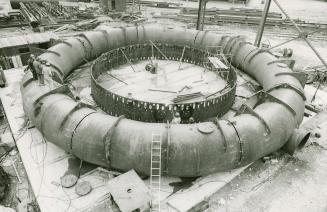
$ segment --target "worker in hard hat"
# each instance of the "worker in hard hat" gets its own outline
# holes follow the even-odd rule
[[[48,85],[49,85],[50,89],[53,89],[54,85],[53,87],[52,73],[51,66],[49,62],[46,62],[44,66],[43,67],[43,72],[44,78]]]
[[[181,123],[181,119],[180,114],[179,112],[175,112],[174,117],[171,122],[171,124],[180,124]]]
[[[35,55],[33,54],[31,54],[30,57],[27,62],[28,64],[28,65],[27,69],[24,70],[30,69],[29,70],[31,71],[33,78],[33,80],[37,80],[38,79],[35,67],[34,67],[33,63],[35,60]]]
[[[195,123],[195,121],[193,117],[191,116],[190,118],[189,116],[188,123],[191,124]]]
[[[37,77],[39,80],[39,85],[45,85],[44,81],[43,68],[41,62],[41,60],[39,57],[35,59],[33,63],[33,65],[35,69],[37,76]],[[42,61],[43,64],[45,62],[43,61]]]

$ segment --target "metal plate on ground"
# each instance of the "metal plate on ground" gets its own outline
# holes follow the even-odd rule
[[[144,208],[148,208],[151,199],[150,192],[148,188],[136,173],[134,170],[132,170],[117,177],[116,177],[108,182],[109,191],[120,210],[124,212],[131,211],[138,209]]]
[[[69,175],[66,175],[62,177],[61,178],[61,183],[62,187],[67,188],[69,188],[75,185],[76,184],[78,179],[77,176],[71,174],[67,174]]]
[[[75,192],[80,196],[83,196],[91,192],[92,191],[92,187],[90,183],[91,182],[85,181],[78,183],[75,188]]]

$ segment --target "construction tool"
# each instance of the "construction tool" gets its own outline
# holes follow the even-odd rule
[[[22,181],[18,172],[14,161],[12,160],[11,159],[12,165],[13,167],[16,175],[19,182],[20,183],[22,183]]]

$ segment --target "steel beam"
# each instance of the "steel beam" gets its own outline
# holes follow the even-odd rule
[[[302,36],[303,35],[305,34],[297,24],[292,20],[288,14],[279,3],[277,0],[273,0],[277,6],[278,6],[281,11],[293,25],[299,33],[300,36],[309,46],[320,60],[327,69],[327,64],[326,62],[315,48],[307,38]]]
[[[265,25],[269,10],[271,4],[271,0],[266,0],[266,2],[264,10],[262,13],[262,16],[259,28],[255,41],[254,45],[258,47],[260,46],[261,41]]]

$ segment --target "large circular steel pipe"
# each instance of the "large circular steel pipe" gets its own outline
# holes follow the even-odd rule
[[[26,74],[21,84],[21,89],[25,113],[45,137],[49,141],[59,146],[65,150],[86,161],[110,168],[125,171],[133,168],[139,173],[148,175],[150,171],[150,150],[152,133],[161,133],[163,142],[162,161],[162,171],[168,175],[188,177],[204,175],[220,171],[226,171],[243,166],[283,147],[294,131],[302,121],[304,110],[304,98],[303,88],[299,80],[293,75],[291,70],[268,52],[260,50],[238,37],[219,36],[213,33],[177,28],[165,28],[157,26],[142,26],[138,27],[116,28],[84,33],[54,46],[40,56],[51,64],[56,75],[54,79],[58,82],[64,82],[65,77],[77,67],[87,60],[95,59],[99,55],[115,48],[138,44],[146,43],[150,40],[157,43],[166,43],[203,49],[209,46],[220,46],[232,64],[253,77],[262,85],[263,91],[244,104],[232,119],[213,122],[190,124],[183,124],[147,123],[108,115],[76,100],[67,87],[63,86],[50,90],[48,86],[39,86],[37,81],[33,81],[30,73]],[[211,132],[203,132],[200,127],[204,124],[211,126]]]

